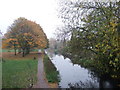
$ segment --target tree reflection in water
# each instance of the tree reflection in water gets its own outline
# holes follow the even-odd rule
[[[98,84],[97,86],[96,82],[93,82],[89,80],[86,80],[86,82],[82,82],[82,81],[72,84],[74,83],[69,83],[68,85],[71,89],[74,88],[82,88],[80,89],[85,88],[98,88]]]

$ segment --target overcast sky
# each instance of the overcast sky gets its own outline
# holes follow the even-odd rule
[[[53,34],[55,30],[55,28],[61,24],[61,20],[57,18],[58,11],[57,13],[58,3],[57,5],[58,0],[0,0],[0,29],[4,34],[7,30],[8,26],[10,26],[13,22],[16,19],[20,17],[24,17],[29,20],[35,21],[36,23],[40,24],[46,34],[48,38],[53,37]]]

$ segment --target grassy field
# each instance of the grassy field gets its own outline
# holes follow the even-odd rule
[[[14,52],[14,49],[2,49],[2,52]],[[32,52],[37,52],[39,50],[37,49],[33,49]],[[17,52],[19,51],[17,50],[16,50]]]
[[[44,61],[44,67],[46,75],[46,77],[48,81],[48,82],[53,83],[58,83],[59,82],[58,75],[59,74],[52,62],[50,60],[48,56],[46,54],[44,57],[43,63]]]
[[[2,52],[14,52],[14,50],[12,49],[8,49],[10,50],[6,49],[2,49]]]
[[[37,79],[36,74],[37,76],[37,62],[38,64],[37,60],[23,60],[21,61],[17,60],[9,60],[2,63],[2,77],[3,75],[2,80],[3,78],[2,83],[3,88],[26,88],[30,86],[30,84],[35,83],[36,83]]]
[[[33,52],[28,55],[27,55],[24,57],[23,58],[21,54],[17,54],[15,57],[14,52],[5,52],[5,49],[2,56],[3,60],[2,65],[2,87],[5,88],[26,88],[31,86],[31,84],[35,84],[37,81],[37,74],[38,56],[37,52]],[[33,58],[36,57],[36,59]]]

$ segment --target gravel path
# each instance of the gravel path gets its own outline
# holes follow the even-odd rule
[[[42,54],[39,58],[38,63],[38,75],[37,73],[38,80],[37,84],[33,87],[35,88],[50,88],[45,78],[44,71],[44,67],[43,63]]]

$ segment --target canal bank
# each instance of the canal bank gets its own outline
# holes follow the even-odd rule
[[[64,88],[76,87],[77,88],[114,88],[115,86],[115,81],[113,81],[106,77],[105,78],[101,77],[103,78],[97,76],[97,74],[93,72],[88,69],[84,68],[77,64],[73,64],[69,58],[63,58],[65,57],[61,55],[57,55],[49,53],[48,52],[49,57],[50,57],[52,62],[56,67],[59,72],[60,76],[59,74],[60,78],[59,87]]]
[[[59,83],[58,75],[59,73],[54,65],[51,61],[47,54],[44,54],[43,57],[44,70],[45,72],[44,71],[44,76],[45,76],[50,87],[51,88],[58,88],[58,81]]]

